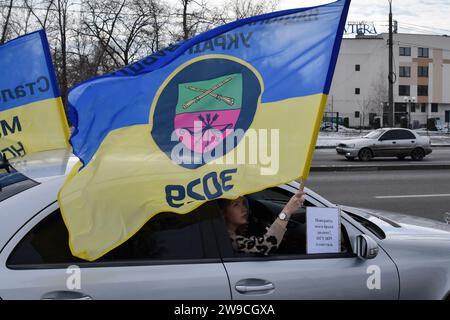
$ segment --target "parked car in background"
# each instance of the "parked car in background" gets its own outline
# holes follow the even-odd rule
[[[345,140],[339,143],[336,148],[337,154],[342,155],[351,160],[358,158],[362,161],[368,161],[375,157],[396,157],[401,160],[409,156],[415,161],[421,161],[424,157],[432,152],[429,138],[421,136],[409,129],[397,128],[384,128],[375,130],[360,138],[355,139]]]
[[[450,226],[443,222],[398,214],[341,206],[341,247],[339,252],[312,254],[307,252],[307,233],[306,210],[303,206],[291,217],[280,248],[268,256],[234,252],[223,217],[215,201],[207,202],[188,214],[161,213],[151,219],[130,239],[94,262],[84,261],[72,255],[68,243],[68,231],[62,219],[57,200],[57,192],[77,159],[67,151],[50,151],[20,159],[6,170],[0,168],[0,299],[72,299],[76,300],[101,299],[218,299],[222,300],[297,299],[448,299],[450,291]],[[296,181],[247,195],[249,219],[248,233],[265,232],[265,225],[272,223],[299,186]],[[309,207],[333,207],[337,206],[305,187],[306,196],[304,206]],[[380,287],[373,287],[369,277],[380,275]],[[74,280],[79,275],[79,286]]]

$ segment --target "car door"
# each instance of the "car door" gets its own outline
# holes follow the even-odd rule
[[[216,231],[219,237],[224,258],[224,264],[228,274],[233,300],[258,299],[398,299],[399,293],[399,282],[397,270],[393,262],[381,248],[375,259],[367,260],[362,260],[353,255],[353,245],[356,235],[363,233],[349,221],[342,219],[342,253],[324,254],[307,255],[305,248],[305,234],[306,226],[295,227],[287,231],[277,253],[268,257],[235,253],[225,239],[227,234],[223,226],[215,225]],[[289,198],[289,194],[285,195],[285,190],[277,189],[271,189],[269,194],[262,196],[273,202],[279,202],[284,193],[286,203]],[[374,276],[380,275],[380,288],[375,288],[371,284]],[[311,198],[307,198],[306,205],[311,206],[324,206]],[[276,200],[273,195],[277,192],[281,195]],[[287,242],[286,246],[282,248],[283,242]]]
[[[85,262],[71,255],[67,242],[68,234],[56,203],[33,219],[13,237],[0,254],[0,298],[5,299],[230,299],[230,291],[226,273],[220,259],[213,233],[211,221],[218,212],[209,202],[188,214],[161,213],[150,220],[142,229],[126,242],[94,262]]]
[[[386,157],[394,156],[398,155],[399,151],[398,152],[399,148],[401,142],[399,132],[400,131],[396,129],[392,129],[384,133],[379,139],[377,144],[378,148],[377,156]]]
[[[416,138],[414,134],[408,130],[398,130],[399,140],[398,144],[399,144],[398,148],[399,148],[400,155],[405,156],[410,155],[412,150],[416,147],[417,143]]]

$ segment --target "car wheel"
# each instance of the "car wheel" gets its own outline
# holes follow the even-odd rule
[[[346,156],[345,155],[346,159],[347,159],[351,161],[353,161],[355,158],[356,157]]]
[[[405,158],[405,156],[398,156],[396,157],[400,160],[404,160]]]
[[[366,148],[365,148],[361,150],[360,149],[358,156],[360,160],[365,162],[366,161],[370,161],[372,159],[373,155],[371,150]]]
[[[419,148],[415,148],[411,153],[411,156],[412,160],[417,161],[421,161],[425,157],[425,153],[423,149]]]

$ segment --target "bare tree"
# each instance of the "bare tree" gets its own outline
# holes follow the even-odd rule
[[[223,9],[212,5],[211,1],[203,0],[179,0],[176,7],[173,10],[172,27],[169,31],[172,39],[175,42],[188,39],[202,32],[204,32],[214,27],[223,23]],[[181,30],[179,29],[178,25],[182,26]]]
[[[176,36],[175,40],[185,40],[190,38],[196,35],[200,24],[204,22],[208,21],[207,14],[207,3],[205,2],[200,3],[195,0],[179,0],[181,6],[181,10],[179,9],[176,11],[175,16],[181,17],[182,25],[182,34],[177,36]]]
[[[150,51],[153,52],[159,51],[162,47],[168,44],[164,38],[165,32],[164,28],[168,25],[170,17],[169,12],[170,8],[166,5],[161,4],[154,1],[145,2],[148,4],[151,15],[151,21],[152,29],[150,33],[147,29],[143,31],[144,35],[147,39],[151,39]]]
[[[68,89],[67,66],[67,48],[68,18],[68,14],[69,0],[56,0],[55,4],[57,12],[57,24],[59,32],[60,50],[60,60],[56,62],[59,63],[60,71],[59,78],[59,82],[61,91],[61,95],[65,102],[67,98]]]
[[[164,41],[163,39],[164,27],[168,20],[169,15],[166,7],[155,0],[128,0],[115,1],[97,0],[86,3],[86,10],[90,13],[84,18],[82,35],[90,37],[95,46],[97,71],[100,66],[101,62],[106,56],[113,61],[114,68],[118,68],[128,64],[160,48]]]
[[[373,93],[371,97],[371,110],[381,117],[381,119],[383,118],[384,106],[385,104],[388,100],[388,89],[386,85],[386,81],[384,79],[383,73],[381,71],[372,83],[372,91]]]
[[[111,71],[131,63],[176,41],[189,38],[221,24],[275,9],[278,0],[263,1],[249,0],[229,0],[223,4],[213,4],[212,0],[179,0],[175,6],[170,6],[162,0],[4,0],[2,15],[1,41],[41,28],[46,30],[62,95],[65,101],[70,86],[93,76]]]
[[[175,16],[172,22],[175,26],[179,23],[182,27],[182,31],[178,30],[176,27],[171,30],[173,40],[178,41],[190,38],[200,33],[222,24],[252,16],[274,11],[278,6],[279,0],[270,0],[266,1],[254,0],[229,0],[220,5],[213,5],[211,1],[203,0],[179,0],[178,5],[174,10]]]
[[[384,80],[382,76],[378,79],[378,80],[374,82],[373,87],[374,96],[373,98],[376,105],[376,106],[380,106],[380,110],[382,113],[383,109],[381,107],[388,99],[388,89]]]
[[[50,15],[51,11],[54,10],[54,1],[56,0],[49,0],[42,2],[39,3],[39,7],[35,4],[33,0],[24,0],[24,4],[26,8],[27,8],[29,12],[34,18],[42,29],[46,29],[49,25]]]
[[[84,35],[88,36],[96,45],[93,46],[96,53],[94,57],[94,72],[96,75],[101,63],[106,52],[118,67],[120,63],[116,58],[110,46],[111,40],[114,36],[117,22],[124,7],[127,0],[122,0],[121,2],[115,1],[90,1],[86,3],[86,8],[90,15],[83,21]]]
[[[3,24],[3,28],[2,35],[0,40],[0,44],[6,43],[5,42],[7,37],[9,24],[10,24],[10,19],[13,6],[13,0],[10,0],[9,4],[7,8],[7,12],[6,16],[5,21]]]
[[[268,0],[264,1],[254,0],[229,0],[225,2],[224,11],[228,13],[229,17],[227,18],[230,20],[237,20],[265,13],[271,12],[276,10],[279,4],[279,0]]]
[[[188,26],[188,7],[191,2],[193,2],[193,0],[180,0],[182,5],[183,10],[182,19],[183,32],[183,36],[182,38],[186,40],[186,39],[190,38],[190,34],[193,26]]]

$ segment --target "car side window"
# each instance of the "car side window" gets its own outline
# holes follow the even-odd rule
[[[395,140],[399,139],[399,137],[397,133],[397,130],[391,130],[383,134],[380,140]]]
[[[151,219],[131,238],[126,242],[108,253],[93,263],[165,260],[181,260],[219,258],[219,254],[214,242],[214,235],[211,231],[210,221],[220,214],[216,206],[211,203],[206,203],[188,214],[160,213]],[[7,266],[11,268],[23,266],[75,263],[90,263],[72,256],[68,244],[68,231],[63,221],[59,210],[56,210],[34,227],[20,242],[14,249],[7,261]]]
[[[381,136],[380,140],[395,140],[396,138],[396,137],[393,130],[387,132]]]
[[[0,202],[39,184],[33,180],[18,172],[13,169],[0,167]]]
[[[398,130],[398,134],[399,138],[397,139],[405,140],[409,140],[416,139],[416,138],[412,132],[405,130]]]
[[[280,212],[293,194],[280,188],[271,188],[256,193],[250,194],[246,196],[249,206],[248,226],[245,232],[245,236],[262,236],[270,225],[274,222]],[[306,255],[306,207],[314,207],[315,205],[307,200],[305,200],[304,206],[298,209],[292,216],[287,226],[287,230],[280,245],[273,255]],[[341,226],[342,233],[341,238],[341,252],[351,252],[351,246],[344,226]],[[235,257],[246,256],[249,254],[235,253]]]

